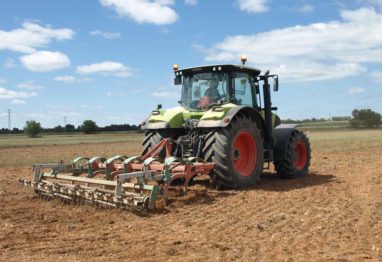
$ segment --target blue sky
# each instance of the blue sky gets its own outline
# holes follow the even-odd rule
[[[279,107],[278,113],[283,119],[288,117],[297,119],[338,115],[350,115],[353,108],[370,108],[382,113],[382,0],[332,0],[324,1],[302,0],[223,0],[219,1],[195,0],[127,0],[73,1],[12,0],[2,1],[0,11],[0,128],[8,126],[7,109],[12,110],[12,127],[23,127],[26,120],[35,119],[46,128],[64,124],[64,116],[68,123],[79,125],[86,119],[93,119],[101,126],[113,123],[140,123],[157,104],[161,103],[166,108],[177,106],[180,90],[172,85],[172,64],[177,63],[182,67],[219,63],[239,63],[240,54],[248,54],[248,64],[280,75],[280,91],[273,95],[274,105]]]

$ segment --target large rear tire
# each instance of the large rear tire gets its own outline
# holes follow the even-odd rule
[[[286,146],[286,151],[284,159],[274,161],[275,168],[278,174],[285,178],[291,179],[305,176],[308,172],[310,164],[311,156],[311,150],[309,140],[303,132],[298,130],[294,130],[290,136]]]
[[[261,173],[263,168],[264,159],[263,140],[260,128],[253,120],[241,115],[233,119],[228,127],[218,129],[210,132],[206,135],[203,150],[204,160],[215,163],[215,167],[211,174],[212,182],[217,186],[222,186],[232,188],[238,188],[252,186],[259,182]]]

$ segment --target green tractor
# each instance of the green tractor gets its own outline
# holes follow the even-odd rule
[[[272,82],[274,91],[278,91],[278,76],[267,73],[262,74],[258,69],[245,66],[246,57],[242,57],[243,65],[216,65],[181,69],[174,65],[175,85],[182,85],[180,107],[165,110],[159,105],[141,125],[146,132],[142,155],[138,156],[117,155],[109,157],[96,156],[94,157],[80,156],[66,164],[62,162],[33,165],[32,180],[18,180],[22,185],[32,188],[37,195],[46,198],[57,198],[68,202],[93,204],[99,206],[141,211],[154,209],[159,198],[167,205],[169,186],[176,181],[183,181],[185,194],[191,179],[199,175],[210,175],[212,184],[217,187],[236,188],[252,186],[258,182],[265,163],[273,162],[278,173],[285,178],[293,178],[306,175],[310,164],[310,144],[304,133],[296,129],[296,125],[282,125],[278,116],[271,112],[278,108],[272,107],[270,82]]]
[[[278,174],[285,178],[294,178],[307,175],[310,164],[310,144],[306,135],[301,131],[296,129],[298,125],[283,125],[277,115],[271,112],[278,109],[272,106],[271,97],[271,82],[274,91],[278,91],[278,75],[271,75],[268,71],[262,74],[260,70],[252,67],[245,66],[246,57],[242,56],[242,65],[213,65],[181,69],[175,64],[173,69],[175,74],[174,85],[182,85],[180,106],[172,109],[163,109],[160,104],[142,124],[142,128],[145,132],[142,155],[148,152],[166,137],[172,142],[172,155],[183,159],[193,157],[214,163],[214,168],[210,173],[212,183],[217,187],[238,188],[252,186],[259,182],[265,163],[273,163]],[[165,158],[165,152],[161,152],[162,157]]]

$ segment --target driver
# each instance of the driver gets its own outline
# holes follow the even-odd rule
[[[213,103],[219,102],[217,101],[221,99],[221,96],[218,89],[218,81],[215,79],[213,79],[209,81],[209,88],[205,91],[204,96],[206,96],[210,98],[212,104]]]
[[[209,81],[209,88],[205,91],[204,96],[200,98],[199,105],[201,109],[205,109],[208,108],[209,105],[213,103],[217,103],[221,98],[221,96],[218,89],[218,81],[215,79],[213,79]]]

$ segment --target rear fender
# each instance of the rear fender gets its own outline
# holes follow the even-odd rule
[[[280,160],[285,158],[286,150],[289,139],[291,135],[296,129],[299,126],[296,124],[282,124],[277,126],[277,127],[273,129],[274,147],[274,160]]]

